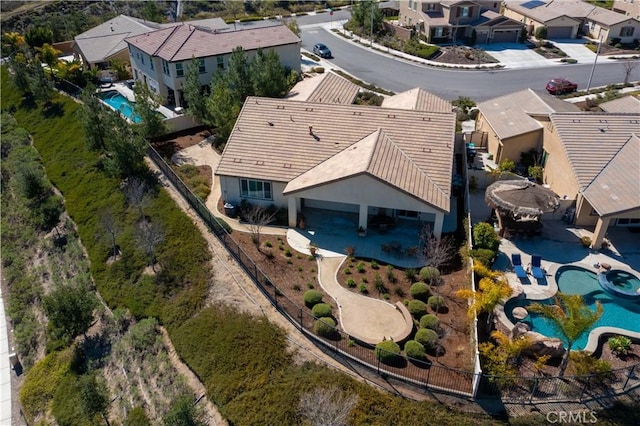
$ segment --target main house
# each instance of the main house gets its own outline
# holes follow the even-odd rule
[[[130,62],[127,47],[126,38],[163,28],[179,25],[181,23],[165,23],[161,24],[124,15],[119,15],[76,36],[72,44],[75,56],[81,59],[82,63],[89,68],[107,69],[113,60],[119,60],[126,63]],[[222,31],[229,28],[221,18],[212,18],[203,20],[189,21],[189,24],[211,30]]]
[[[414,28],[430,42],[435,43],[453,42],[471,39],[475,30],[476,43],[480,44],[504,42],[517,42],[521,39],[524,29],[522,24],[500,14],[501,2],[490,0],[410,0],[400,2],[399,21],[401,25]]]
[[[224,32],[210,31],[185,23],[180,25],[144,33],[126,39],[131,64],[135,80],[142,81],[166,100],[169,105],[183,106],[183,86],[187,69],[192,60],[198,61],[201,85],[208,85],[215,73],[226,70],[233,50],[238,47],[242,47],[250,60],[259,49],[274,50],[279,55],[280,61],[285,67],[300,72],[300,39],[284,25],[278,25],[266,27]]]
[[[605,40],[619,39],[621,43],[630,43],[639,38],[640,21],[634,17],[603,8],[578,0],[565,0],[561,1],[547,0],[505,0],[503,14],[526,25],[529,32],[533,34],[538,27],[546,27],[547,39],[571,39],[576,38],[580,35],[588,35],[592,38]]]
[[[331,97],[325,102],[317,102],[250,97],[246,101],[227,143],[216,172],[224,201],[237,205],[242,200],[264,205],[272,204],[288,209],[288,226],[295,227],[302,208],[317,208],[358,214],[358,225],[366,230],[370,218],[380,214],[429,223],[435,235],[441,236],[445,216],[451,211],[451,190],[455,135],[455,117],[450,104],[446,112],[415,110],[419,102],[405,102],[405,109],[335,103]]]
[[[610,109],[619,112],[583,112],[569,103],[529,89],[478,103],[479,112],[475,130],[487,133],[488,149],[497,163],[508,158],[517,162],[521,154],[533,150],[537,151],[539,164],[544,168],[543,182],[562,198],[565,205],[573,204],[575,208],[575,224],[582,226],[595,226],[593,247],[599,247],[609,226],[640,226],[640,115],[636,101],[619,101],[611,104]]]

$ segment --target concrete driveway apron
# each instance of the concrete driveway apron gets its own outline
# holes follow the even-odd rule
[[[489,44],[477,45],[509,69],[518,68],[527,68],[544,67],[557,64],[557,62],[547,59],[537,53],[525,45],[517,43],[495,43]]]
[[[595,53],[588,49],[585,44],[584,40],[561,40],[557,41],[552,41],[553,44],[566,53],[568,58],[572,58],[578,61],[578,63],[593,63],[595,57]]]

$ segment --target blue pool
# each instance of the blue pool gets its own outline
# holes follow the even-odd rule
[[[103,101],[132,121],[136,123],[141,122],[141,118],[135,115],[133,105],[121,94],[115,90],[109,90],[111,91],[102,92],[100,96]]]
[[[556,272],[556,280],[560,292],[568,294],[580,294],[591,309],[595,310],[596,301],[600,301],[603,307],[603,314],[593,328],[607,326],[620,328],[640,333],[640,300],[620,297],[606,291],[599,284],[597,274],[588,270],[574,266],[563,266]],[[550,337],[557,337],[556,332],[550,321],[538,314],[530,313],[528,317],[523,320],[531,326],[532,330]],[[525,299],[511,299],[505,303],[505,312],[512,323],[516,323],[512,315],[513,309],[518,306],[525,307],[536,302]],[[575,342],[573,349],[578,350],[582,349],[586,346],[589,332],[586,332],[580,339]],[[628,276],[623,273],[624,283],[632,288],[636,284],[637,278],[632,276]],[[608,279],[613,282],[622,278],[615,275],[607,275]],[[547,299],[539,302],[553,304],[553,299]]]

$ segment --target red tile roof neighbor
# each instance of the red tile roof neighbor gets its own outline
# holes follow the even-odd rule
[[[174,27],[158,30],[125,39],[127,42],[152,56],[157,56],[169,62],[189,60],[193,57],[199,58],[231,53],[236,47],[240,46],[245,50],[253,50],[291,44],[299,43],[300,39],[284,25],[280,25],[220,33],[204,31],[185,23]]]

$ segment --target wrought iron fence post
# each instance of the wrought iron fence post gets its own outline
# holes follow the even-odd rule
[[[380,357],[378,356],[376,356],[377,360],[377,374],[380,375]]]
[[[301,332],[302,332],[304,328],[303,323],[303,313],[302,308],[299,308],[299,315],[300,319],[299,324],[300,322],[300,328]]]
[[[534,381],[534,384],[530,394],[530,398],[529,401],[532,402],[534,395],[537,391],[538,385],[538,378],[536,377]]]
[[[583,386],[579,399],[581,403],[583,400],[583,396],[586,389],[590,382],[590,380],[591,376],[587,376],[587,380],[584,386]]]
[[[433,367],[433,363],[432,362],[428,369],[427,373],[426,384],[427,388],[430,382],[430,374]]]
[[[635,365],[631,367],[631,369],[628,374],[626,378],[625,382],[623,386],[623,391],[626,390],[626,387],[630,379],[633,374],[635,367]]]
[[[278,294],[278,290],[276,286],[275,285],[273,286],[274,290],[274,301],[276,309],[278,309],[278,298],[277,300]]]

